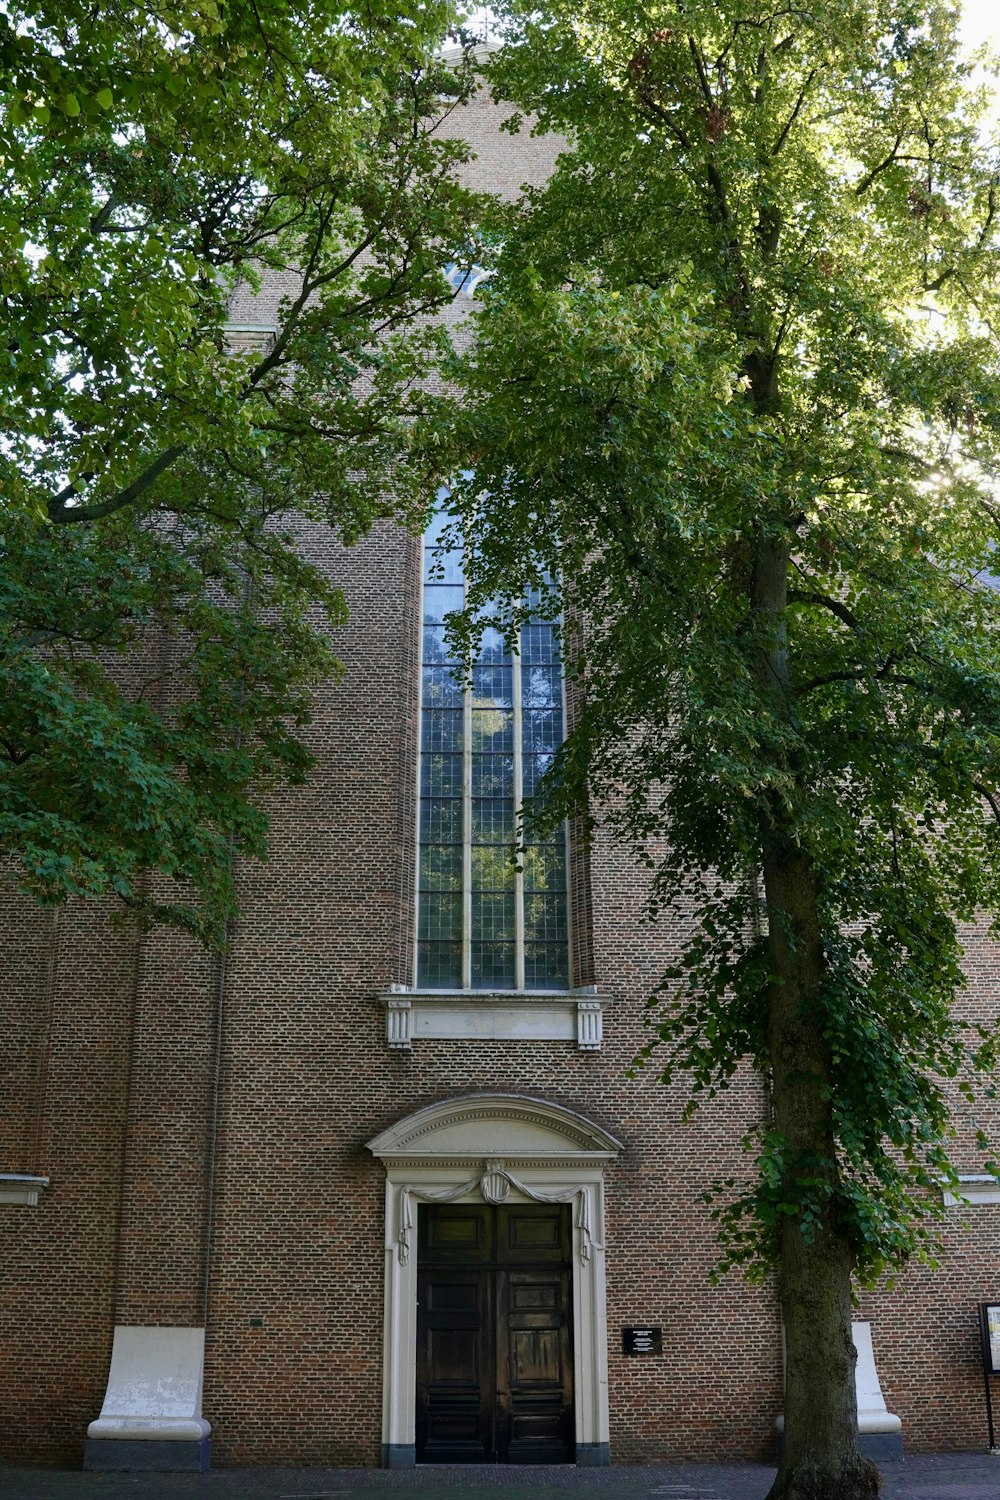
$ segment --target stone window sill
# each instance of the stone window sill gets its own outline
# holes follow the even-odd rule
[[[943,1201],[945,1206],[1000,1204],[1000,1182],[994,1177],[983,1174],[960,1174],[958,1193],[943,1187]]]
[[[390,1050],[411,1051],[415,1041],[446,1039],[487,1040],[526,1039],[575,1042],[579,1051],[599,1051],[602,1045],[604,1000],[593,987],[564,991],[523,991],[409,990],[395,986],[377,995],[378,1002],[385,1010],[387,1043]]]
[[[50,1178],[42,1176],[0,1172],[0,1205],[37,1206],[40,1192],[49,1186]]]

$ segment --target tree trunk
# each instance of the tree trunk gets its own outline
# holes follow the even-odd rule
[[[789,1215],[781,1225],[779,1245],[779,1289],[786,1345],[785,1434],[779,1472],[767,1500],[869,1500],[880,1492],[878,1469],[859,1453],[854,1369],[856,1358],[851,1329],[851,1249],[830,1214],[824,1212],[808,1238],[797,1215]],[[768,906],[773,983],[769,1002],[768,1035],[772,1072],[773,1127],[786,1143],[786,1181],[801,1176],[836,1186],[837,1175],[831,1106],[827,1093],[829,1054],[818,1004],[823,978],[823,959],[818,916],[818,887],[807,859],[790,847],[772,848],[764,859],[764,886]]]
[[[816,1221],[805,1225],[797,1213],[784,1217],[779,1232],[779,1289],[786,1339],[785,1437],[779,1472],[767,1500],[872,1500],[880,1491],[879,1471],[859,1453],[854,1371],[856,1359],[851,1330],[852,1250],[823,1196]],[[832,1106],[829,1098],[830,1058],[821,1005],[825,968],[820,919],[820,888],[809,856],[797,838],[793,814],[775,797],[763,811],[761,826],[763,879],[768,918],[769,987],[767,1029],[772,1078],[773,1129],[785,1144],[784,1175],[789,1202],[797,1200],[796,1180],[828,1188],[835,1205],[838,1180]],[[790,541],[762,534],[756,548],[751,604],[762,635],[758,682],[774,716],[790,724],[792,713],[785,620],[790,554]]]

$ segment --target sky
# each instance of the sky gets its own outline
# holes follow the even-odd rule
[[[1000,0],[963,0],[962,9],[962,28],[967,47],[971,49],[986,41],[990,41],[1000,50]],[[470,17],[470,23],[476,26],[488,11],[488,6],[484,9],[474,9]]]
[[[995,46],[1000,46],[1000,6],[996,0],[964,0],[962,26],[967,45],[971,47],[978,45],[985,41],[992,41]]]
[[[1000,0],[963,0],[961,29],[966,47],[969,51],[987,42],[1000,53]],[[986,130],[991,133],[991,120],[1000,123],[1000,80],[991,80],[993,103],[991,114],[984,123]]]
[[[985,43],[990,43],[996,51],[1000,51],[1000,0],[963,0],[961,29],[967,49],[971,50]],[[1000,81],[994,80],[992,85],[993,95],[993,118],[1000,121]]]

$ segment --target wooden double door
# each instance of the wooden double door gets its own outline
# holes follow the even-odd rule
[[[416,1458],[421,1463],[571,1463],[574,1459],[571,1232],[568,1205],[421,1205],[418,1212],[418,1262]]]

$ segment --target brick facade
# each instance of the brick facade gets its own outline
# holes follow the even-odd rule
[[[225,965],[174,933],[139,937],[76,903],[54,916],[14,897],[4,899],[1,1170],[49,1176],[38,1207],[0,1207],[1,1457],[79,1463],[87,1423],[100,1411],[115,1325],[206,1326],[205,1414],[212,1423],[215,1462],[376,1465],[380,1451],[384,1245],[383,1168],[364,1147],[374,1134],[426,1103],[479,1090],[533,1095],[572,1107],[612,1133],[625,1148],[607,1172],[607,1280],[612,1461],[767,1456],[781,1399],[781,1329],[773,1288],[707,1280],[714,1253],[710,1222],[696,1199],[714,1175],[744,1171],[738,1141],[764,1108],[762,1086],[750,1075],[683,1124],[680,1095],[657,1084],[653,1067],[630,1082],[625,1071],[643,1041],[642,1002],[680,938],[676,930],[641,923],[642,882],[623,852],[601,843],[574,861],[577,982],[596,983],[607,997],[602,1051],[586,1053],[567,1041],[416,1040],[411,1052],[390,1052],[377,991],[412,982],[418,543],[387,523],[351,552],[310,528],[303,543],[344,589],[352,614],[336,643],[348,675],[318,694],[310,739],[318,761],[309,785],[274,798],[270,862],[239,868],[241,913]],[[1000,1295],[999,1206],[969,1209],[969,1229],[950,1228],[948,1258],[940,1273],[917,1272],[866,1304],[886,1398],[912,1449],[978,1447],[986,1440],[974,1304]],[[483,106],[470,120],[482,185],[544,177],[552,147],[496,133],[495,112]],[[997,948],[980,935],[972,942],[973,1005],[991,1009]],[[620,1354],[622,1325],[663,1325],[663,1356],[629,1359]],[[235,321],[267,321],[269,289],[261,307],[238,310]]]

